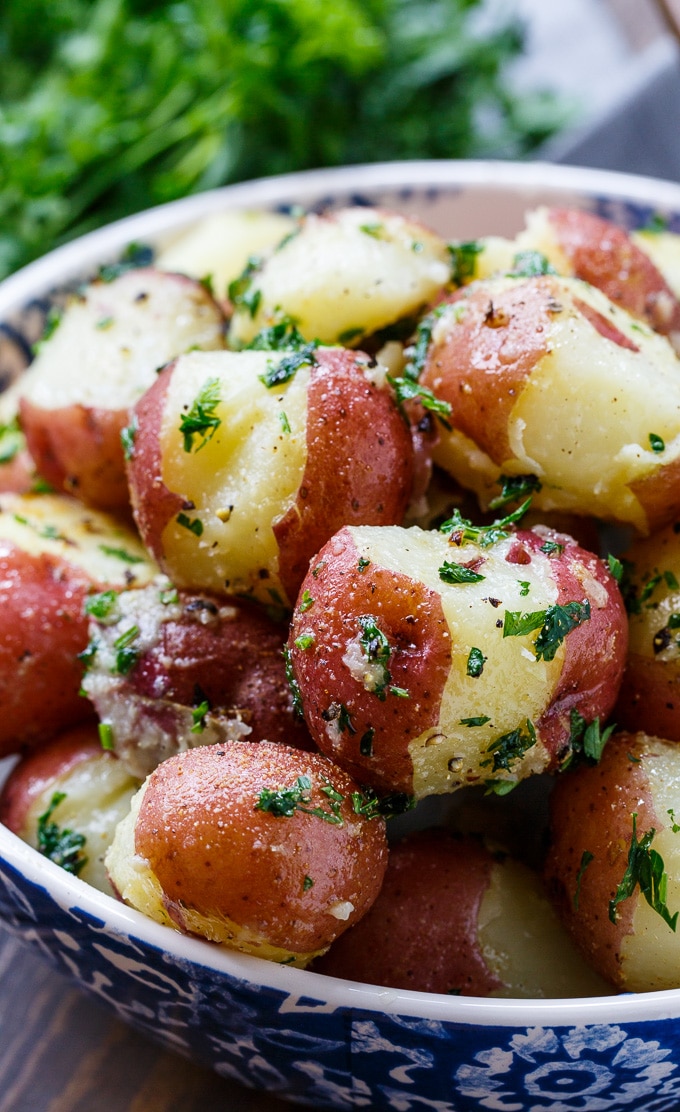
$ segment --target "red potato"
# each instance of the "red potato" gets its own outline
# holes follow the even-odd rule
[[[88,623],[82,607],[89,592],[106,588],[118,590],[131,583],[145,583],[157,572],[134,533],[106,515],[89,510],[65,496],[53,495],[0,496],[0,756],[45,742],[57,731],[91,716],[92,707],[79,693],[83,667],[77,655],[88,645]]]
[[[616,722],[625,730],[639,730],[675,741],[680,741],[680,537],[675,526],[670,526],[651,537],[636,542],[625,555],[627,605],[629,613],[629,648],[625,674],[615,712]]]
[[[366,912],[379,892],[387,862],[386,825],[352,779],[321,756],[266,742],[257,745],[229,742],[190,750],[166,760],[150,776],[134,800],[130,815],[120,824],[106,861],[112,881],[121,898],[158,921],[243,951],[288,964],[304,966]]]
[[[680,939],[672,924],[680,906],[680,840],[675,815],[680,816],[680,751],[677,744],[642,734],[621,733],[609,739],[598,766],[582,766],[558,779],[551,797],[551,843],[546,865],[546,878],[563,921],[593,968],[619,989],[642,992],[677,987],[680,983]]]
[[[55,331],[41,345],[36,358],[17,386],[20,417],[31,454],[41,475],[57,490],[63,490],[100,509],[116,510],[128,507],[129,499],[121,434],[129,420],[129,410],[155,379],[157,370],[176,355],[193,347],[212,349],[224,347],[224,314],[204,285],[185,276],[148,269],[129,270],[110,281],[98,280],[85,288],[70,301]]]
[[[291,606],[312,556],[336,529],[346,522],[391,523],[401,521],[411,494],[414,466],[411,434],[384,382],[384,371],[361,353],[321,348],[296,352],[254,351],[186,354],[165,370],[134,410],[137,430],[129,474],[135,517],[146,544],[176,585],[251,597],[265,605]],[[192,435],[183,430],[198,423],[203,430]],[[283,378],[267,386],[264,377]]]
[[[618,588],[602,562],[565,536],[545,530],[503,532],[494,543],[484,530],[468,541],[464,523],[449,534],[394,527],[345,527],[322,549],[304,581],[293,616],[289,645],[290,662],[309,729],[320,748],[359,780],[382,792],[404,792],[417,798],[484,781],[502,792],[527,775],[560,765],[567,757],[573,742],[574,712],[589,722],[607,717],[615,701],[625,660],[627,637],[625,614]]]
[[[81,685],[97,711],[110,747],[133,774],[142,778],[167,757],[186,748],[227,740],[267,739],[313,750],[314,745],[306,727],[294,710],[283,657],[287,626],[274,622],[256,605],[203,592],[175,591],[166,580],[160,579],[147,587],[95,596],[89,600],[91,642],[93,650]]]
[[[456,295],[457,299],[438,310],[421,382],[451,406],[451,431],[442,429],[434,460],[487,504],[497,494],[502,475],[535,477],[541,488],[533,495],[536,509],[572,512],[631,524],[645,534],[674,519],[680,510],[680,362],[667,340],[633,319],[598,291],[577,280],[546,275],[532,278],[497,278],[471,284]]]
[[[659,268],[626,231],[611,221],[586,211],[555,207],[539,209],[527,216],[527,233],[518,241],[536,244],[553,261],[560,273],[581,279],[603,291],[609,299],[646,323],[654,330],[669,336],[676,348],[680,347],[680,301]]]
[[[596,995],[606,990],[606,984],[586,966],[558,920],[537,875],[526,866],[472,837],[459,837],[445,830],[425,830],[392,844],[385,878],[378,898],[362,920],[334,942],[329,951],[314,963],[315,972],[393,988],[461,995],[525,998]]]
[[[68,871],[102,891],[113,894],[104,865],[104,856],[113,839],[116,825],[128,814],[131,798],[140,785],[113,755],[102,750],[96,724],[88,724],[69,730],[25,757],[14,768],[0,793],[0,821],[22,839]]]

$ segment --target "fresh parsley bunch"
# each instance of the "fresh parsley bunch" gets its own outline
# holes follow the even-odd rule
[[[335,0],[331,5],[309,0],[73,0],[3,0],[0,19],[0,277],[59,243],[102,223],[156,203],[229,182],[304,168],[388,159],[518,155],[531,149],[564,122],[564,108],[551,96],[515,96],[507,89],[506,66],[522,52],[522,28],[516,20],[489,19],[483,0]]]

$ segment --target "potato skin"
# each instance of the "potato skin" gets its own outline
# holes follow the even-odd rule
[[[329,952],[314,962],[314,971],[328,975],[395,988],[431,992],[487,996],[503,984],[488,965],[480,946],[477,929],[480,902],[489,883],[494,857],[476,837],[457,837],[444,830],[426,830],[391,845],[389,863],[380,895],[363,920],[334,943]]]
[[[274,531],[273,548],[277,567],[259,567],[255,554],[247,578],[233,578],[226,541],[223,550],[204,552],[197,541],[199,559],[182,562],[163,534],[182,511],[205,522],[214,522],[219,505],[196,506],[183,490],[169,490],[163,476],[162,430],[167,422],[167,398],[178,362],[167,367],[135,408],[136,433],[134,453],[127,467],[134,512],[143,539],[170,577],[180,586],[210,589],[227,593],[247,593],[269,606],[275,593],[291,606],[311,557],[331,534],[345,522],[389,523],[402,520],[410,498],[415,471],[412,436],[389,391],[370,380],[371,362],[367,356],[345,350],[317,349],[306,394],[305,459],[301,480],[292,504],[286,504],[266,526]],[[188,476],[195,462],[190,452],[180,458]],[[226,358],[219,373],[228,376],[230,364]],[[223,434],[228,441],[228,428],[219,430],[214,442]],[[269,467],[277,468],[276,456],[272,454]],[[228,467],[216,457],[215,468]],[[270,483],[271,470],[261,481]],[[265,389],[255,380],[253,389]],[[238,352],[224,355],[239,358]]]
[[[642,734],[620,733],[611,738],[598,765],[577,767],[556,781],[551,797],[550,845],[545,864],[545,879],[563,922],[591,965],[615,987],[637,991],[674,987],[680,978],[680,957],[676,937],[659,915],[645,904],[636,881],[632,894],[617,905],[613,923],[608,906],[623,879],[628,864],[635,814],[637,840],[653,830],[652,850],[660,852],[669,877],[668,904],[671,914],[678,909],[679,871],[674,845],[678,836],[672,832],[674,808],[680,801],[677,788],[680,754],[672,743]],[[656,765],[664,785],[655,782]],[[670,821],[667,815],[669,801],[673,802]]]
[[[629,613],[629,647],[625,676],[615,711],[616,722],[625,730],[639,731],[680,742],[680,628],[676,628],[680,611],[680,540],[675,526],[670,526],[647,539],[637,541],[623,556],[626,572],[626,596]]]
[[[113,410],[74,404],[54,410],[43,410],[26,399],[20,399],[21,424],[26,436],[28,448],[42,477],[56,490],[62,490],[97,508],[114,511],[126,509],[130,504],[121,434],[128,421],[127,409]]]
[[[471,544],[460,548],[462,564],[491,576],[473,597],[462,584],[447,589],[440,575],[430,581],[419,577],[415,553],[426,543],[443,566],[455,549],[441,533],[438,537],[414,529],[389,531],[389,544],[381,530],[344,528],[320,551],[303,583],[293,618],[288,648],[307,723],[319,747],[359,779],[378,790],[426,794],[493,777],[485,750],[500,734],[524,727],[531,712],[537,740],[535,766],[517,764],[517,776],[558,764],[569,754],[572,710],[589,720],[607,718],[616,697],[624,665],[627,640],[625,614],[618,588],[602,562],[563,535],[519,530],[492,553],[508,576],[501,585],[485,565],[492,552]],[[537,673],[537,661],[527,666],[533,675],[513,676],[518,703],[505,695],[503,710],[488,706],[508,680],[507,669],[482,698],[479,681],[463,677],[470,645],[485,644],[484,653],[504,662],[508,653],[518,653],[514,664],[522,663],[522,646],[503,636],[505,610],[527,609],[523,593],[507,601],[522,579],[530,583],[529,598],[549,598],[557,607],[588,598],[591,616],[569,632],[559,656]],[[366,615],[371,616],[389,645],[389,688],[381,693],[372,688],[370,658],[352,659],[353,645]],[[489,716],[472,731],[464,724],[487,710],[492,719],[505,713],[504,725],[488,726]],[[446,784],[426,785],[441,761],[450,758]],[[391,549],[390,566],[381,566],[380,558],[366,558],[378,544],[378,553]],[[490,628],[487,641],[473,627],[483,622]],[[546,558],[543,546],[557,543],[557,554]],[[544,576],[544,597],[535,594],[540,576]],[[444,599],[452,609],[447,619]]]
[[[82,608],[92,584],[86,575],[64,561],[47,554],[35,556],[0,540],[0,589],[2,621],[0,627],[0,754],[4,756],[25,746],[40,743],[61,729],[90,717],[93,709],[79,693],[82,667],[77,655],[88,646],[88,624]]]
[[[545,214],[561,250],[569,261],[575,276],[602,290],[611,300],[636,316],[646,320],[651,327],[664,335],[680,332],[680,303],[656,265],[631,238],[625,230],[608,220],[585,211],[550,207]]]
[[[184,908],[224,915],[237,924],[260,933],[274,945],[296,952],[320,951],[369,908],[381,886],[387,862],[384,819],[363,819],[352,810],[351,797],[358,785],[321,756],[266,743],[255,746],[234,742],[191,750],[162,763],[147,781],[135,829],[135,852],[145,859],[162,887],[167,908],[181,929]],[[301,775],[310,777],[309,808],[330,812],[330,800],[324,790],[330,783],[341,798],[338,807],[339,824],[297,809],[289,816],[255,808],[262,792],[293,788]]]
[[[113,749],[135,776],[144,777],[161,761],[179,750],[227,739],[279,742],[310,750],[316,748],[302,720],[294,713],[291,690],[286,677],[283,650],[288,626],[273,621],[257,605],[204,592],[173,591],[162,578],[157,583],[119,595],[111,611],[91,621],[90,634],[97,649],[89,661],[82,685],[104,723],[111,727]],[[116,671],[116,643],[131,627],[140,633],[129,645],[136,657],[130,670]],[[206,702],[209,709],[196,721],[191,710]]]

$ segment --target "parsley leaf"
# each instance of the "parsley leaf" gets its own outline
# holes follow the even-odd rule
[[[215,411],[220,402],[220,384],[219,379],[213,377],[206,380],[187,413],[183,414],[180,421],[179,430],[184,439],[183,446],[185,452],[190,453],[194,448],[194,437],[200,437],[201,441],[196,450],[200,450],[211,440],[221,423],[221,419],[217,417]]]
[[[52,796],[47,810],[39,816],[37,824],[37,847],[39,852],[71,874],[78,875],[87,862],[87,857],[82,851],[86,841],[85,835],[66,828],[60,829],[52,819],[54,811],[66,797],[66,793],[57,790]]]
[[[651,908],[658,913],[671,930],[675,932],[678,918],[678,911],[671,915],[666,903],[668,879],[662,857],[650,847],[656,832],[652,827],[637,841],[637,813],[632,813],[632,834],[626,870],[609,905],[609,919],[615,924],[618,919],[618,905],[632,896],[637,885]]]

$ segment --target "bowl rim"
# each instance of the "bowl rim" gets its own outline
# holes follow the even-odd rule
[[[0,321],[53,288],[57,281],[66,281],[100,264],[134,240],[151,240],[227,208],[246,210],[317,204],[336,193],[355,197],[363,191],[395,191],[407,201],[410,191],[467,188],[543,193],[565,191],[680,212],[680,184],[640,175],[546,163],[481,160],[425,160],[367,164],[279,175],[223,187],[169,202],[118,220],[58,247],[0,282]],[[658,1021],[680,1015],[680,989],[590,997],[535,999],[512,999],[443,995],[412,990],[396,990],[292,968],[186,936],[154,921],[61,869],[0,824],[0,858],[32,884],[47,890],[63,910],[86,913],[124,940],[128,937],[189,964],[194,964],[257,987],[285,993],[290,999],[289,1010],[317,1012],[350,1009],[454,1024],[512,1027]]]

